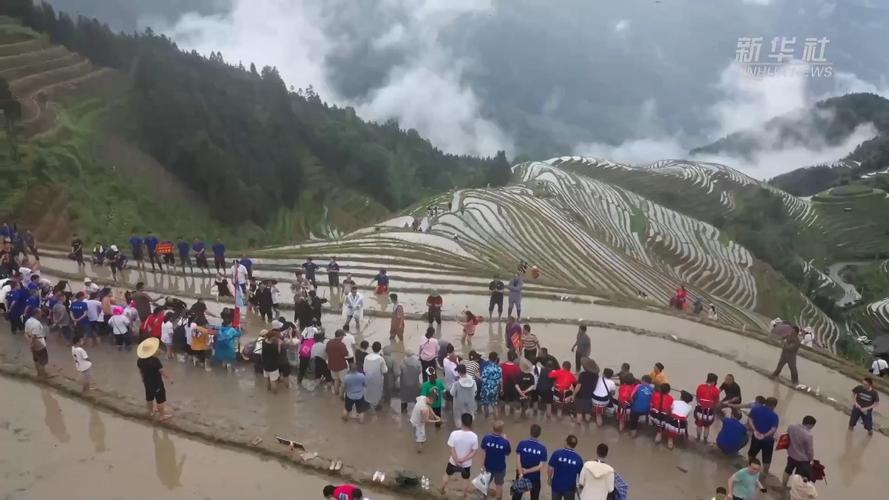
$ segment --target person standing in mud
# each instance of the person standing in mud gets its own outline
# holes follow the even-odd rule
[[[24,323],[24,336],[27,343],[32,354],[32,357],[38,376],[47,378],[46,366],[48,363],[48,354],[46,340],[46,326],[43,321],[44,316],[42,308],[37,308],[30,312],[30,318]]]
[[[775,437],[779,424],[779,417],[775,411],[777,404],[777,398],[771,397],[766,399],[766,404],[753,407],[750,412],[748,422],[748,427],[752,434],[748,451],[748,458],[755,459],[760,452],[762,453],[762,462],[764,475],[768,475],[774,449],[775,441]]]
[[[30,229],[26,229],[22,235],[22,239],[24,246],[28,253],[34,257],[35,261],[39,262],[40,258],[35,237]]]
[[[581,366],[581,360],[586,357],[590,357],[591,351],[591,340],[587,332],[587,327],[585,324],[581,324],[578,328],[576,340],[571,349],[575,354],[575,366]]]
[[[328,285],[330,290],[331,296],[339,287],[339,277],[340,267],[336,260],[336,256],[331,257],[326,267],[328,279]]]
[[[320,267],[318,264],[314,263],[312,258],[308,257],[304,263],[301,266],[304,271],[305,279],[311,283],[312,288],[317,288],[316,275],[316,270]]]
[[[879,396],[874,386],[874,381],[872,377],[863,377],[863,384],[855,387],[852,392],[854,401],[849,423],[849,431],[853,431],[860,418],[868,435],[873,435],[873,410],[879,403]]]
[[[780,357],[776,368],[772,375],[773,379],[779,377],[785,365],[789,367],[791,378],[791,383],[795,385],[799,384],[798,372],[796,363],[797,359],[797,355],[801,345],[801,341],[799,333],[799,327],[794,324],[792,332],[785,336],[783,343]]]
[[[437,325],[437,329],[436,330],[440,335],[442,322],[441,313],[443,305],[443,300],[437,291],[432,291],[430,295],[427,298],[426,305],[428,310],[427,315],[428,323],[431,328],[434,321]]]
[[[463,497],[467,497],[470,484],[471,467],[473,458],[479,450],[479,443],[477,434],[472,431],[473,417],[470,413],[465,413],[460,416],[460,429],[453,431],[450,435],[447,442],[450,452],[448,461],[440,490],[440,494],[445,494],[446,487],[452,475],[459,473],[464,482]]]
[[[141,342],[137,349],[137,366],[141,375],[144,387],[148,413],[151,418],[156,416],[161,420],[166,420],[172,416],[166,410],[166,393],[164,381],[173,382],[172,378],[166,373],[160,360],[157,356],[159,352],[160,340],[152,337]]]
[[[390,332],[389,339],[394,340],[396,339],[403,344],[404,337],[405,321],[405,313],[403,305],[399,304],[397,294],[391,293],[389,296],[391,302],[393,306],[393,311],[390,326]]]
[[[508,309],[508,315],[512,315],[514,308],[517,320],[521,321],[521,306],[524,283],[522,278],[517,272],[507,286],[509,292]]]
[[[145,247],[147,251],[149,260],[153,271],[155,270],[156,265],[157,269],[163,272],[163,266],[157,250],[159,243],[159,239],[149,230],[144,240]]]
[[[716,408],[719,402],[720,390],[717,385],[718,381],[718,376],[714,373],[708,373],[705,383],[698,386],[696,390],[696,406],[694,410],[694,416],[696,428],[696,439],[700,441],[703,433],[703,439],[706,444],[709,438],[710,428],[715,420]]]
[[[498,309],[498,320],[502,320],[505,284],[495,275],[489,285],[490,296],[489,305],[489,320],[492,319],[493,311],[495,307]]]
[[[132,248],[132,252],[133,260],[136,264],[137,269],[144,269],[144,253],[143,251],[144,243],[143,239],[134,232],[129,240]]]
[[[308,303],[310,307],[312,314],[312,318],[313,322],[316,321],[320,324],[321,322],[323,310],[323,305],[329,301],[325,298],[318,297],[316,290],[309,290],[308,297]]]

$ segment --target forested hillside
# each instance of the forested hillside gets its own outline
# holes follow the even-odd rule
[[[509,164],[503,151],[488,159],[444,154],[412,130],[402,130],[397,123],[375,124],[358,119],[353,110],[328,106],[311,90],[289,89],[273,67],[258,69],[248,62],[231,65],[217,52],[208,57],[180,51],[171,40],[153,33],[116,34],[97,20],[75,19],[44,4],[35,7],[29,0],[11,0],[0,5],[0,12],[17,18],[36,31],[47,33],[51,41],[86,56],[96,65],[117,69],[131,78],[131,89],[115,102],[107,117],[108,127],[121,134],[150,154],[210,206],[212,215],[227,225],[251,223],[266,227],[281,210],[294,210],[307,200],[316,207],[344,202],[334,196],[339,187],[362,193],[391,209],[403,208],[423,198],[450,188],[502,184],[509,179]]]

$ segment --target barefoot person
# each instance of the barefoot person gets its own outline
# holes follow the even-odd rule
[[[502,319],[505,284],[495,275],[489,285],[490,296],[489,305],[489,320],[492,319],[493,312],[496,306],[498,313],[498,320]]]
[[[439,391],[434,387],[425,395],[418,396],[410,417],[410,422],[413,427],[416,449],[417,453],[421,453],[426,440],[426,424],[429,422],[439,424],[441,421],[440,414],[436,414],[429,403],[439,399]]]
[[[166,373],[160,360],[157,356],[160,350],[160,340],[155,337],[150,337],[140,343],[137,349],[137,363],[143,382],[149,416],[156,416],[161,420],[165,420],[171,416],[166,410],[166,395],[164,379],[172,383],[172,378]]]
[[[92,388],[90,369],[92,365],[87,353],[83,346],[84,342],[83,336],[79,335],[76,335],[73,340],[73,344],[71,350],[75,368],[81,379],[82,391],[86,392]]]
[[[696,428],[696,439],[700,441],[703,433],[703,442],[708,442],[710,429],[715,419],[716,406],[719,402],[720,390],[717,385],[718,381],[718,376],[713,373],[708,373],[706,383],[699,385],[696,390],[696,398],[697,404],[694,410],[694,416]]]
[[[493,498],[502,499],[503,484],[504,485],[507,467],[507,459],[512,450],[511,445],[504,432],[505,423],[501,420],[496,420],[493,425],[493,432],[485,436],[481,442],[480,448],[484,455],[483,460],[483,466],[485,471],[491,474],[491,480],[489,484],[493,483],[494,494]]]
[[[403,305],[399,303],[397,294],[391,293],[389,296],[391,302],[393,306],[392,318],[390,324],[390,340],[396,339],[403,344],[404,337],[405,321],[405,313]]]
[[[46,340],[47,328],[43,321],[43,311],[40,307],[30,311],[30,318],[24,323],[24,337],[30,349],[37,374],[41,377],[47,378],[46,366],[48,363],[48,354]]]
[[[349,373],[343,378],[343,390],[345,403],[342,417],[344,421],[349,419],[353,408],[360,422],[363,422],[365,412],[369,406],[365,399],[367,387],[367,380],[364,374],[359,371],[357,364],[354,363],[349,366]]]
[[[513,493],[512,500],[522,500],[525,492],[529,492],[531,500],[539,500],[541,485],[541,472],[547,464],[548,455],[546,446],[539,441],[542,430],[539,424],[532,424],[530,428],[530,438],[520,441],[516,447],[517,461],[517,475],[525,481],[524,487]]]
[[[479,442],[477,434],[472,431],[473,417],[469,413],[461,414],[460,421],[461,428],[452,432],[449,437],[447,442],[450,452],[448,461],[440,490],[443,495],[452,475],[459,473],[464,482],[463,495],[465,499],[469,491],[472,461],[479,449]]]
[[[852,431],[857,424],[859,419],[861,419],[864,427],[870,436],[873,434],[873,411],[877,406],[879,402],[879,396],[874,386],[874,382],[872,377],[864,377],[862,385],[857,386],[852,390],[854,401],[849,423],[849,430]]]
[[[358,292],[357,287],[352,287],[351,290],[344,300],[343,309],[343,313],[345,317],[345,321],[343,329],[347,329],[351,321],[354,320],[356,325],[355,331],[360,333],[361,322],[363,318],[364,300],[363,296]]]

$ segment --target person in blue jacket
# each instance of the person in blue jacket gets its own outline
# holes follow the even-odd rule
[[[638,430],[638,422],[641,417],[649,414],[654,391],[654,387],[650,375],[643,375],[641,382],[635,389],[631,398],[629,425],[631,437],[636,437]]]
[[[214,347],[214,356],[215,360],[222,364],[228,371],[232,371],[236,362],[238,338],[242,335],[240,330],[232,326],[230,317],[224,317],[223,322],[216,335]]]

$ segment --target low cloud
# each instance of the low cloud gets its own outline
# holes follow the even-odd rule
[[[576,146],[574,154],[594,156],[637,165],[670,158],[689,158],[688,150],[740,130],[752,130],[762,132],[757,138],[761,148],[745,158],[725,154],[693,156],[696,160],[717,162],[737,168],[756,178],[765,179],[802,167],[836,162],[850,153],[857,145],[874,137],[878,132],[872,124],[864,124],[858,127],[841,143],[825,143],[815,131],[815,121],[800,121],[797,128],[801,136],[812,138],[805,146],[785,143],[776,131],[768,131],[761,126],[772,118],[808,108],[815,102],[829,97],[855,92],[870,92],[889,97],[889,86],[885,81],[875,84],[864,81],[850,73],[834,74],[832,90],[826,93],[815,94],[809,90],[809,82],[805,76],[774,76],[758,78],[749,76],[739,64],[732,63],[721,71],[715,86],[721,98],[703,112],[712,123],[704,138],[687,136],[681,132],[672,132],[661,126],[652,127],[658,116],[656,103],[650,100],[640,106],[638,122],[646,125],[639,137],[615,145],[596,142],[583,143]]]
[[[622,19],[615,23],[614,27],[614,31],[618,33],[624,32],[628,29],[630,25],[630,21],[626,19]]]
[[[491,13],[495,0],[381,0],[359,6],[349,0],[234,0],[231,11],[223,15],[186,14],[172,24],[159,26],[157,30],[170,36],[183,48],[205,54],[220,50],[227,62],[276,66],[286,82],[296,87],[313,86],[324,99],[335,104],[353,106],[362,118],[380,122],[395,119],[404,128],[413,128],[446,152],[465,154],[492,155],[498,150],[513,150],[513,141],[494,121],[485,116],[480,99],[464,79],[464,69],[469,62],[458,60],[440,40],[447,30],[469,17]],[[358,86],[362,90],[345,96],[336,83],[331,61],[344,57],[366,63],[380,72],[379,83]],[[351,77],[362,78],[361,72],[353,69]]]

